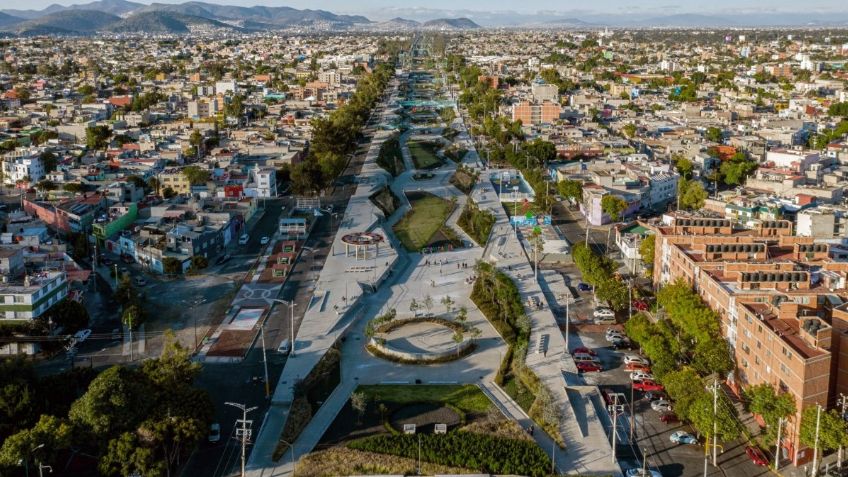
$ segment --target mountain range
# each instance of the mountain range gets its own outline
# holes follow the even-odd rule
[[[723,27],[728,28],[781,26],[786,27],[848,27],[848,13],[802,12],[797,13],[768,11],[720,15],[710,15],[689,13],[660,15],[623,13],[553,12],[519,13],[512,11],[493,11],[449,10],[399,6],[374,12],[377,22],[357,14],[338,14],[323,10],[297,9],[289,7],[237,6],[195,1],[173,4],[154,3],[147,4],[126,0],[97,0],[89,3],[64,6],[55,3],[41,10],[10,9],[0,10],[0,34],[33,35],[53,34],[60,35],[86,35],[98,33],[136,34],[140,33],[179,34],[200,31],[254,32],[289,29],[310,30],[374,30],[389,31],[418,29],[439,30],[466,30],[485,27],[592,28],[613,27],[638,28],[700,28]]]

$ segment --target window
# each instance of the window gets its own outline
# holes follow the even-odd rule
[[[14,302],[17,303],[24,303],[24,297],[19,295],[15,295],[14,298]]]

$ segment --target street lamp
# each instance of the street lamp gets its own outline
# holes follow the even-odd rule
[[[273,302],[281,303],[287,305],[290,311],[290,337],[291,347],[290,356],[293,357],[295,356],[295,346],[294,323],[294,308],[296,305],[293,301],[289,301],[280,299],[272,299]]]
[[[279,443],[280,442],[289,446],[291,450],[292,456],[291,460],[292,466],[292,475],[293,477],[296,473],[296,466],[295,449],[294,444],[287,441],[283,439],[279,439]]]

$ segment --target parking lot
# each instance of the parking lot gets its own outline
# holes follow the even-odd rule
[[[558,265],[556,271],[561,273],[575,299],[569,306],[569,326],[566,327],[564,307],[555,313],[562,331],[570,330],[567,339],[569,350],[585,347],[594,352],[603,368],[602,372],[586,372],[565,377],[569,386],[598,385],[603,394],[619,393],[619,404],[625,406],[615,422],[617,429],[617,455],[624,470],[642,466],[644,454],[649,469],[660,471],[663,477],[691,477],[704,475],[705,440],[688,425],[680,422],[664,422],[660,420],[661,413],[654,410],[643,392],[632,390],[630,372],[625,370],[624,356],[629,353],[638,353],[638,349],[632,350],[615,350],[605,337],[605,331],[610,328],[622,330],[629,313],[618,313],[618,325],[600,325],[594,323],[593,312],[597,306],[592,290],[581,290],[582,278],[575,264]],[[707,468],[707,476],[761,476],[769,473],[768,469],[754,465],[745,453],[746,443],[742,440],[732,443],[724,443],[717,460],[719,467],[713,467],[711,461]],[[569,240],[582,240],[585,236],[584,222],[579,221],[580,215],[561,207],[559,224],[560,230]],[[677,431],[685,431],[699,438],[700,445],[675,444],[670,439],[671,434]],[[606,230],[591,229],[590,240],[602,248],[606,238]],[[609,439],[612,440],[613,416],[609,413],[601,416]]]

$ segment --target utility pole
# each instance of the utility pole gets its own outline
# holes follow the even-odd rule
[[[631,383],[630,404],[630,441],[632,445],[634,437],[634,433],[636,422],[636,418],[634,410],[634,389]]]
[[[265,324],[264,321],[260,327],[261,343],[263,359],[264,374],[265,386],[265,395],[266,399],[270,398],[270,389],[267,358],[265,341],[264,334],[264,328]]]
[[[846,408],[848,408],[848,397],[842,393],[840,393],[840,398],[838,402],[841,406],[841,417],[844,421],[846,414]],[[841,470],[841,467],[843,459],[843,447],[841,443],[838,449],[837,462],[837,469]]]
[[[778,422],[777,435],[775,454],[774,470],[777,472],[779,468],[780,458],[780,447],[782,428],[784,418],[780,417]]]
[[[820,422],[822,406],[819,404],[817,404],[817,413],[815,433],[814,446],[814,454],[813,458],[812,471],[811,476],[816,477],[818,472],[818,447],[820,428]]]
[[[614,465],[616,462],[616,455],[617,433],[617,428],[618,406],[618,394],[614,394],[614,404],[611,406],[609,406],[611,411],[613,415],[612,443],[612,461]]]
[[[713,386],[713,435],[712,456],[713,466],[716,467],[717,465],[717,418],[718,396],[718,380],[715,378]]]
[[[252,431],[252,420],[250,421],[246,419],[248,413],[258,408],[254,407],[247,408],[244,404],[229,402],[225,402],[226,405],[235,407],[241,410],[244,418],[236,420],[236,426],[241,425],[240,429],[236,428],[236,436],[241,439],[241,477],[245,477],[246,449],[247,444],[251,437]]]
[[[572,298],[571,296],[566,296],[566,310],[565,314],[566,324],[565,336],[566,352],[570,351],[569,350],[569,329],[570,325],[569,310],[569,305]]]

